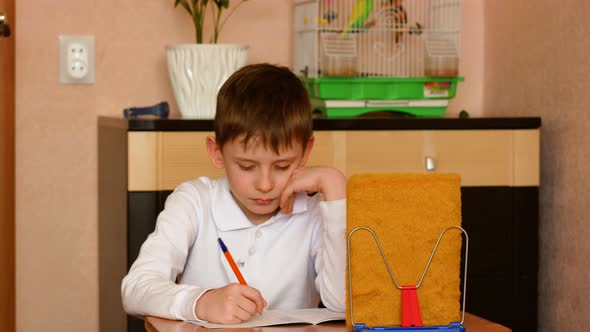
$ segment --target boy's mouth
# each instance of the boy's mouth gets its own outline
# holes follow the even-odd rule
[[[275,199],[254,199],[254,202],[258,205],[267,205],[271,204],[274,200]]]

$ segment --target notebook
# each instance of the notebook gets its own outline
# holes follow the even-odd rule
[[[247,328],[277,325],[292,324],[319,324],[323,322],[345,320],[346,314],[342,312],[336,312],[323,308],[313,308],[311,309],[274,310],[264,310],[262,314],[254,316],[248,321],[237,324],[228,324],[230,325],[195,321],[189,321],[190,323],[208,328]]]

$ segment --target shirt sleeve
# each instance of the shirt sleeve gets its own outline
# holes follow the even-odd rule
[[[316,250],[315,268],[317,273],[315,283],[323,304],[329,309],[334,311],[341,312],[345,312],[345,291],[346,241],[345,242],[346,222],[346,199],[341,200],[327,201],[323,201],[319,203],[321,220],[318,240],[315,246]]]
[[[145,241],[136,260],[123,280],[121,288],[123,307],[128,314],[139,316],[155,316],[178,320],[196,320],[194,309],[196,301],[207,289],[189,285],[180,285],[175,282],[179,274],[183,272],[189,250],[196,237],[197,230],[195,225],[198,218],[199,204],[198,196],[190,184],[180,185],[168,198],[164,209],[158,217],[155,230]]]

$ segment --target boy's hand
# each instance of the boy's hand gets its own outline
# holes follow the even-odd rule
[[[337,169],[329,167],[302,167],[295,170],[283,191],[280,202],[281,212],[286,213],[292,213],[294,202],[297,192],[303,192],[310,193],[319,192],[323,194],[326,201],[338,200],[346,198],[346,177]]]
[[[264,308],[267,304],[258,290],[248,286],[237,283],[233,283],[221,288],[212,289],[204,293],[197,302],[195,315],[200,319],[213,323],[228,324],[236,324],[248,320],[253,316],[257,314],[261,314]]]

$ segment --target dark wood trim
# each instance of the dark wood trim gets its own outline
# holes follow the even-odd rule
[[[506,129],[536,129],[541,127],[541,117],[521,117],[519,118],[471,118],[467,119],[451,118],[363,118],[341,119],[314,119],[314,130],[418,130],[425,129],[454,130],[477,129],[489,130]],[[140,118],[129,119],[121,118],[100,116],[99,125],[112,126],[126,128],[130,131],[213,131],[213,120],[203,120],[174,118],[166,119]]]
[[[540,128],[541,122],[541,118],[473,118],[469,119],[447,118],[404,118],[400,119],[386,118],[357,118],[353,119],[314,119],[314,130],[420,130],[425,129],[440,130],[491,129],[535,129]]]

